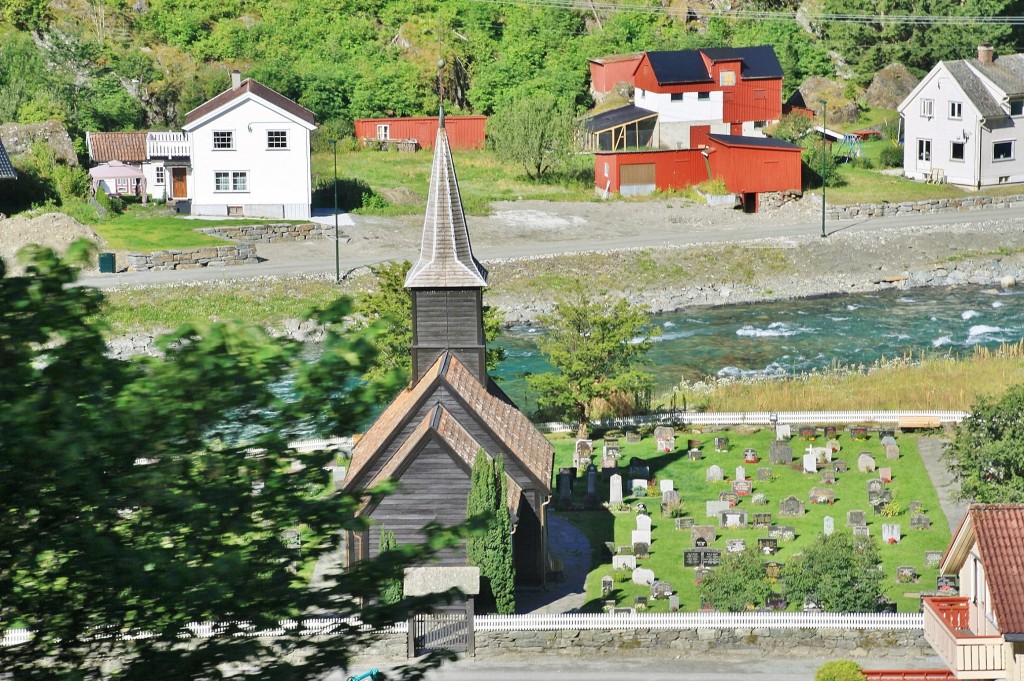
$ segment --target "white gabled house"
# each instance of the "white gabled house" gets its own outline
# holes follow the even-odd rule
[[[995,57],[991,45],[980,45],[976,59],[939,62],[897,108],[903,120],[904,138],[904,174],[913,180],[943,182],[978,188],[991,185],[1024,182],[1024,53]]]
[[[251,79],[241,80],[238,72],[232,72],[232,87],[188,113],[183,128],[191,143],[191,172],[190,183],[191,213],[199,215],[240,215],[265,218],[308,219],[311,213],[311,182],[310,133],[316,129],[312,112],[271,89]]]

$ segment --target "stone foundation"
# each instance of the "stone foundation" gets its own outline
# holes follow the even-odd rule
[[[148,253],[132,252],[127,255],[127,271],[153,271],[195,269],[206,267],[211,267],[258,264],[259,260],[256,254],[255,244],[245,243],[231,245],[204,247],[189,249],[178,249]]]

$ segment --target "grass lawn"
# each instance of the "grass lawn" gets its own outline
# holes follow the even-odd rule
[[[805,474],[786,465],[770,466],[767,454],[774,435],[768,428],[747,434],[737,431],[677,435],[677,452],[666,454],[656,452],[652,437],[637,444],[625,444],[621,437],[623,467],[633,456],[646,460],[656,480],[672,479],[686,512],[699,525],[718,525],[717,519],[705,518],[705,501],[718,499],[719,492],[729,490],[737,466],[744,465],[755,492],[767,495],[766,506],[753,506],[750,497],[742,497],[739,507],[749,513],[771,512],[774,524],[794,526],[797,539],[779,543],[779,553],[764,560],[786,563],[821,534],[825,515],[834,517],[836,531],[846,531],[846,511],[865,510],[871,535],[881,544],[882,522],[901,524],[903,538],[898,545],[880,545],[885,593],[902,611],[918,611],[918,591],[934,590],[937,568],[925,568],[924,551],[945,549],[950,538],[946,520],[916,447],[916,437],[903,435],[896,438],[901,448],[900,460],[887,461],[876,431],[866,441],[854,442],[846,431],[837,437],[843,449],[835,456],[846,461],[852,470],[836,476],[834,505],[814,505],[807,500],[810,488],[820,486],[820,475]],[[601,578],[610,574],[616,579],[612,596],[622,606],[631,606],[635,595],[651,596],[649,587],[632,584],[627,575],[614,573],[605,541],[618,546],[630,545],[631,532],[636,526],[633,512],[593,511],[556,511],[583,531],[594,549],[593,566],[586,579],[587,611],[602,609]],[[699,588],[694,581],[694,570],[682,565],[683,549],[692,547],[690,530],[675,530],[675,520],[660,513],[660,497],[638,499],[626,496],[626,502],[645,502],[653,519],[650,558],[638,560],[638,566],[653,569],[657,579],[669,582],[680,597],[681,609],[689,611],[700,609]],[[893,520],[873,515],[867,500],[867,480],[878,477],[878,473],[859,473],[856,469],[857,454],[869,451],[881,467],[892,467],[893,478],[888,487],[904,510]],[[725,551],[725,539],[742,538],[751,546],[768,533],[760,529],[717,529],[717,538],[710,546]],[[571,466],[574,438],[567,436],[551,436],[556,450],[556,467]],[[932,525],[930,530],[910,530],[909,501],[920,501]],[[806,513],[800,517],[779,517],[779,502],[791,495],[804,502]],[[921,577],[917,584],[898,584],[895,577],[897,566],[914,566]],[[689,462],[684,451],[687,438],[702,440],[703,461]],[[722,468],[728,480],[720,483],[705,483],[706,469],[715,463]],[[716,434],[730,438],[729,452],[714,453],[713,441]],[[754,448],[762,458],[759,464],[743,464],[743,449]],[[772,467],[774,476],[771,482],[757,482],[757,467]],[[797,464],[808,443],[794,437],[791,443]],[[582,504],[586,484],[583,476],[578,479],[573,501]],[[608,480],[599,475],[598,499],[608,500]],[[650,612],[667,611],[668,602],[651,600]],[[628,471],[619,469],[624,480],[629,495]],[[815,446],[824,446],[826,441],[819,433]],[[595,440],[595,451],[600,451],[603,441]]]

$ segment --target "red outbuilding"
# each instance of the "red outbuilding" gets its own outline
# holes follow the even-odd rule
[[[385,118],[359,118],[354,121],[356,138],[365,146],[368,142],[389,143],[399,146],[404,145],[410,149],[432,149],[438,128],[438,117]],[[445,127],[451,149],[460,150],[478,149],[484,147],[486,116],[445,116]]]
[[[603,95],[613,90],[616,85],[623,82],[633,85],[634,72],[644,53],[632,53],[634,54],[612,55],[588,59],[591,78],[591,88],[595,95]]]

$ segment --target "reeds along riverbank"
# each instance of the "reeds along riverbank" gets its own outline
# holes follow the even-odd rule
[[[992,349],[977,347],[968,357],[958,358],[932,353],[878,361],[870,365],[848,367],[840,366],[784,378],[759,377],[755,379],[711,378],[698,382],[681,381],[676,399],[677,403],[684,397],[689,408],[711,411],[801,411],[806,410],[907,409],[970,410],[980,395],[999,395],[1012,385],[1024,382],[1024,341]]]

